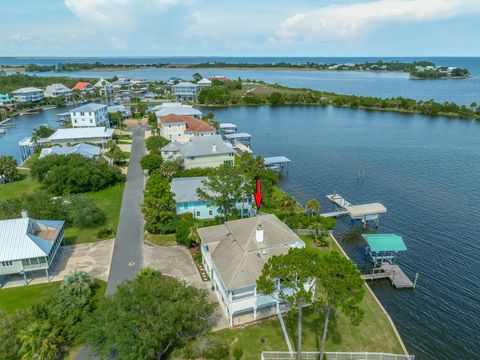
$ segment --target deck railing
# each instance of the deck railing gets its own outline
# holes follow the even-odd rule
[[[352,352],[325,352],[324,360],[414,360],[416,356],[412,355],[392,354],[388,353]],[[262,352],[261,360],[292,360],[296,359],[296,353],[284,352]],[[302,352],[301,357],[302,360],[320,360],[320,352]]]

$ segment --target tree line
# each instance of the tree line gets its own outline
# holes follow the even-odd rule
[[[202,105],[220,105],[224,106],[235,105],[271,105],[275,106],[284,105],[311,105],[345,107],[356,109],[358,108],[370,110],[416,113],[432,116],[441,115],[469,119],[480,119],[480,107],[475,101],[470,106],[460,105],[450,102],[439,103],[433,100],[423,101],[400,97],[392,98],[384,98],[350,95],[343,95],[306,89],[293,89],[276,84],[270,86],[269,91],[263,92],[250,91],[242,95],[235,91],[229,86],[225,85],[228,81],[221,84],[213,84],[208,88],[202,89],[198,97],[198,102]],[[255,82],[261,85],[268,85],[264,82]]]

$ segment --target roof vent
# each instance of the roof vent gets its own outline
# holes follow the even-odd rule
[[[264,240],[264,231],[262,225],[259,224],[256,229],[256,239],[257,243],[262,243]]]

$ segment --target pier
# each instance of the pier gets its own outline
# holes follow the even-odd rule
[[[332,212],[320,214],[324,217],[338,217],[346,215],[350,216],[352,220],[359,220],[363,223],[365,228],[368,221],[374,221],[378,224],[381,213],[386,213],[387,209],[382,204],[378,203],[370,203],[366,204],[354,205],[348,201],[339,194],[335,193],[326,196],[329,200],[337,206],[340,210]]]
[[[407,276],[401,269],[398,265],[393,265],[385,263],[379,268],[374,268],[372,274],[363,274],[362,279],[366,280],[389,279],[394,287],[398,289],[413,288],[414,286],[411,280]]]
[[[410,288],[414,288],[414,284],[412,282],[399,266],[395,264],[398,253],[408,250],[405,245],[401,236],[393,234],[363,234],[362,237],[366,241],[368,245],[366,249],[368,258],[375,266],[371,274],[362,274],[362,279],[366,280],[389,279],[394,287],[398,289]]]

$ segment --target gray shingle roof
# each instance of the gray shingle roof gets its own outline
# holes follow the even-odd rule
[[[9,261],[47,256],[53,245],[52,241],[35,235],[36,232],[45,228],[60,229],[63,225],[64,221],[49,221],[35,220],[28,218],[18,218],[20,219],[0,220],[0,261]]]
[[[260,275],[264,265],[271,256],[287,253],[291,247],[304,247],[303,241],[289,228],[274,215],[269,214],[245,219],[229,221],[221,225],[197,229],[201,239],[208,246],[212,260],[227,290],[231,290],[254,285]],[[256,241],[256,230],[258,225],[262,226],[264,233],[264,241],[260,243]]]
[[[225,143],[220,135],[210,135],[208,136],[195,136],[191,138],[191,140],[185,143],[181,143],[173,141],[163,148],[162,147],[162,151],[178,151],[185,157],[189,157],[218,155],[222,155],[232,153],[233,151],[232,147]]]

